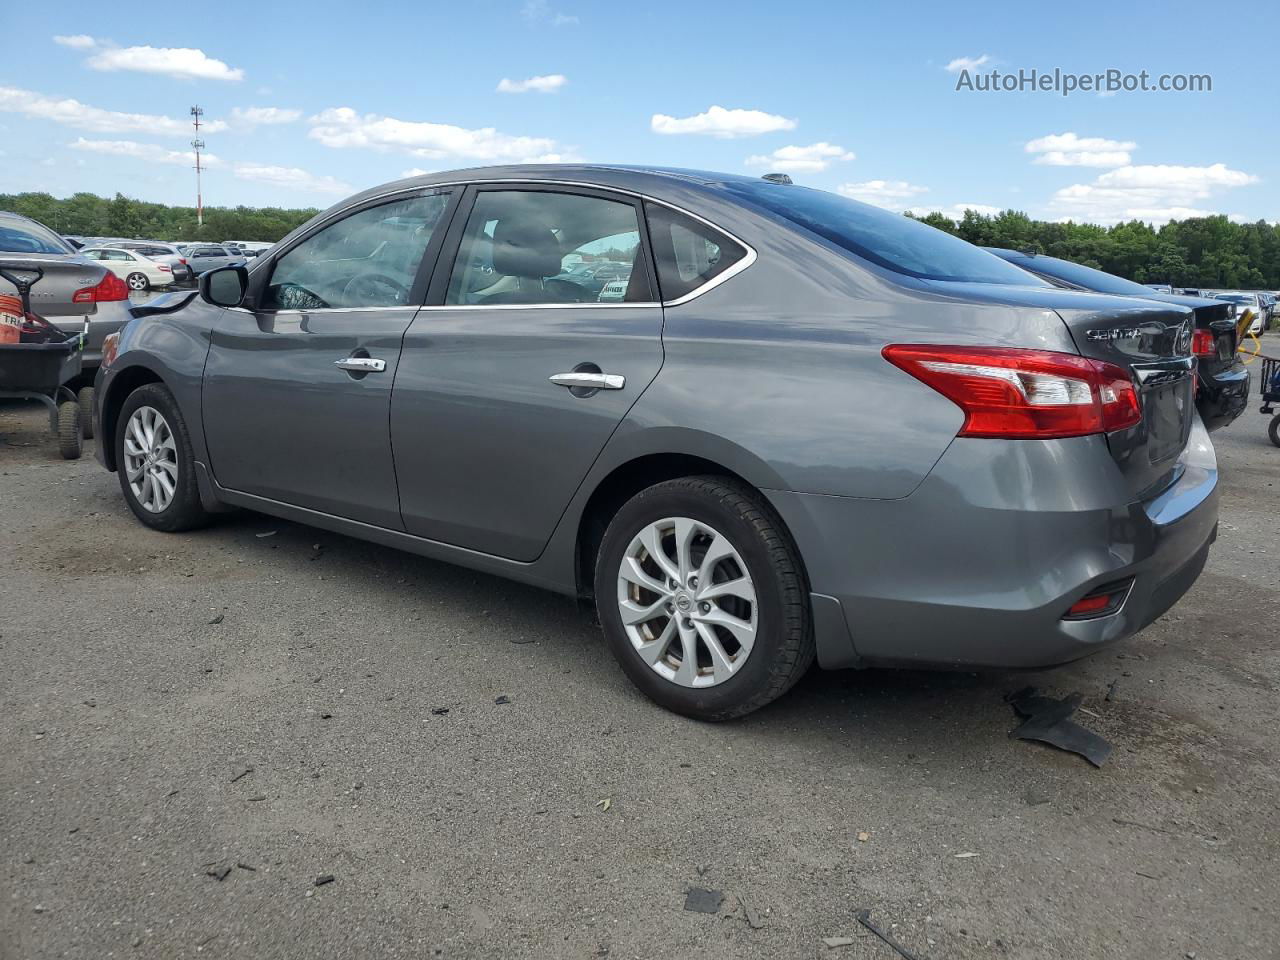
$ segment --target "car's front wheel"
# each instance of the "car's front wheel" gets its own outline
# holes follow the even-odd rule
[[[150,383],[137,388],[125,401],[115,430],[116,464],[123,495],[135,516],[148,527],[167,532],[183,531],[203,525],[209,518],[200,501],[188,429],[170,390],[160,383]]]
[[[595,592],[599,616],[612,652],[632,681],[659,704],[683,715],[705,720],[722,720],[745,715],[784,694],[812,664],[814,652],[807,588],[799,557],[779,519],[757,493],[726,477],[704,476],[674,479],[641,491],[621,508],[608,526],[597,558]]]

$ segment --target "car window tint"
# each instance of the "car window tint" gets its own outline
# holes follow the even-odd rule
[[[437,193],[394,201],[354,213],[308,237],[283,256],[275,265],[263,304],[268,309],[311,309],[403,306],[409,303],[411,290],[431,236],[438,225],[448,201],[448,193]]]
[[[692,218],[659,204],[646,203],[645,208],[654,250],[659,285],[664,301],[679,299],[716,277],[746,256],[746,249],[720,232]]]
[[[478,192],[454,264],[445,303],[455,305],[500,305],[610,302],[615,299],[642,303],[653,299],[641,253],[638,218],[634,204],[585,195],[542,191],[488,190]],[[628,280],[625,297],[602,297],[605,285],[612,279]]]
[[[35,224],[19,223],[0,223],[0,252],[16,253],[63,254],[72,252],[72,248],[55,235]]]

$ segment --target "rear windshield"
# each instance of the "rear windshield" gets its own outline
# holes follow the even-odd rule
[[[0,222],[0,252],[13,253],[58,254],[67,254],[74,251],[61,238],[37,224],[17,221]]]
[[[724,186],[732,194],[812,232],[858,256],[896,272],[923,279],[1039,286],[1047,284],[980,248],[947,233],[907,217],[823,191],[791,185],[780,185],[762,182],[731,182]]]
[[[1028,270],[1060,280],[1089,291],[1121,295],[1148,295],[1153,292],[1153,288],[1077,263],[1052,257],[1016,255],[1009,257],[1010,261]]]

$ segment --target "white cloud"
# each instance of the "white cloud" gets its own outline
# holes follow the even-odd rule
[[[855,154],[846,150],[842,147],[823,142],[804,146],[786,146],[778,149],[767,155],[757,155],[748,157],[746,161],[747,166],[765,167],[780,171],[821,172],[834,162],[855,160]]]
[[[355,192],[353,187],[333,177],[313,174],[300,168],[247,163],[238,163],[234,166],[233,173],[237,178],[258,183],[316,193],[345,195]]]
[[[497,86],[496,92],[502,93],[519,94],[528,92],[549,93],[554,93],[567,84],[567,77],[561,74],[553,74],[530,77],[524,80],[514,81],[504,77]]]
[[[328,109],[310,118],[310,137],[328,146],[336,148],[364,147],[380,150],[397,150],[430,160],[454,157],[493,162],[547,162],[547,155],[561,156],[561,147],[554,139],[508,135],[491,128],[469,129],[447,124],[403,120],[372,114],[361,115],[349,107]]]
[[[188,121],[165,116],[112,111],[87,105],[71,98],[57,99],[18,88],[0,86],[0,111],[20,113],[31,117],[48,120],[90,132],[103,133],[134,133],[189,136],[192,131]],[[215,120],[203,125],[206,131],[212,133],[226,130],[225,121]]]
[[[150,163],[156,163],[193,166],[195,161],[193,152],[172,150],[156,145],[126,140],[92,140],[81,137],[67,145],[73,149],[106,155],[134,158]],[[202,166],[216,166],[221,162],[217,155],[202,152],[201,159]]]
[[[966,211],[970,210],[983,215],[994,216],[1002,212],[1002,208],[986,204],[966,203],[962,203],[944,207],[910,207],[908,212],[917,217],[922,217],[932,213],[940,213],[947,218],[957,222],[963,220]]]
[[[660,134],[703,134],[721,138],[743,137],[793,129],[797,126],[795,120],[757,110],[743,109],[727,109],[714,104],[706,112],[688,117],[678,118],[662,114],[653,114],[651,121],[651,131]]]
[[[1257,177],[1219,163],[1207,166],[1153,165],[1124,166],[1099,175],[1092,183],[1071,185],[1055,192],[1048,207],[1058,218],[1105,224],[1135,219],[1158,223],[1170,220],[1210,215],[1203,203],[1219,192],[1257,182]]]
[[[955,73],[964,70],[973,70],[989,62],[992,58],[985,53],[976,58],[962,57],[951,60],[944,68],[947,72],[951,72]]]
[[[100,71],[130,71],[162,75],[186,79],[237,81],[243,79],[244,73],[242,69],[230,67],[223,61],[209,57],[202,50],[195,48],[158,48],[147,45],[122,48],[104,48],[86,60],[87,66]]]
[[[521,16],[530,23],[548,22],[553,26],[575,25],[579,23],[579,17],[558,11],[553,11],[546,0],[526,0],[521,9]]]
[[[298,120],[302,115],[300,110],[274,107],[234,107],[231,112],[232,124],[237,127],[247,128],[262,125],[276,125],[292,123]]]
[[[928,191],[928,187],[912,184],[906,181],[870,180],[862,182],[844,184],[837,187],[837,192],[850,198],[892,210],[900,210],[905,208],[911,199]]]
[[[1049,135],[1029,141],[1024,147],[1025,152],[1037,155],[1033,162],[1037,164],[1063,166],[1120,167],[1130,163],[1130,151],[1136,149],[1137,143],[1130,141],[1121,141],[1095,137],[1083,139],[1072,132]]]
[[[82,34],[76,35],[56,35],[52,38],[56,44],[74,49],[88,49],[94,47],[96,43],[95,39],[90,36]]]
[[[420,176],[435,172],[416,167],[414,167],[403,171],[400,175],[403,178],[407,178]]]

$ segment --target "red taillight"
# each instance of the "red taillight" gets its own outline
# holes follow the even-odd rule
[[[967,415],[958,436],[1047,439],[1106,433],[1131,427],[1141,421],[1142,413],[1138,393],[1130,376],[1122,367],[1072,354],[1027,349],[928,345],[889,345],[882,352],[886,359],[955,402]]]
[[[113,273],[108,272],[96,286],[92,287],[81,288],[75,292],[72,299],[72,303],[92,303],[128,300],[129,296],[128,288],[124,281]]]
[[[181,264],[186,265],[187,263],[187,259],[183,258],[179,258],[178,261]]]
[[[1212,355],[1216,353],[1216,345],[1215,336],[1213,332],[1209,330],[1196,330],[1193,336],[1192,345],[1192,354],[1203,356]]]
[[[158,269],[162,272],[171,272],[171,267],[167,265],[163,264],[157,264]]]

